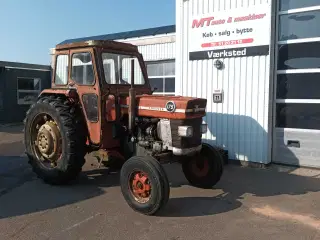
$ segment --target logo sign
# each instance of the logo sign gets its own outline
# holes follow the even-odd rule
[[[168,101],[170,102],[167,102],[165,107],[168,112],[174,112],[176,110],[176,106],[174,102],[172,101]]]
[[[207,14],[200,14],[190,18],[188,33],[188,42],[190,51],[189,55],[191,60],[226,58],[242,57],[260,55],[268,55],[269,51],[271,26],[271,7],[270,3],[256,5],[250,8],[238,8],[233,10],[214,12]]]

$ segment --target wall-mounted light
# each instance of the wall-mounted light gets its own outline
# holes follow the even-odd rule
[[[214,62],[214,66],[219,70],[222,70],[224,68],[224,64],[221,60],[217,60]]]

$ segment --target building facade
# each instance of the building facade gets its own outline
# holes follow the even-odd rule
[[[32,103],[35,101],[42,90],[50,87],[51,79],[51,72],[50,66],[22,63],[0,61],[0,124],[21,123],[25,117],[26,112]]]
[[[320,167],[320,151],[318,147],[320,136],[320,120],[318,108],[320,101],[320,94],[317,90],[320,67],[319,63],[320,55],[320,31],[316,24],[320,22],[320,1],[314,0],[176,0],[176,25],[76,39],[67,40],[63,43],[84,40],[104,39],[131,43],[137,45],[146,62],[151,86],[157,88],[155,94],[171,94],[207,98],[207,116],[203,119],[208,125],[208,133],[203,136],[204,141],[227,149],[230,160],[268,164],[272,162],[299,166]]]
[[[220,1],[189,0],[185,1],[177,1],[177,31],[176,35],[178,48],[176,73],[177,79],[177,94],[207,98],[207,115],[204,121],[208,124],[209,130],[204,139],[208,142],[222,147],[228,150],[230,159],[268,164],[270,151],[269,126],[269,107],[271,63],[270,50],[271,5],[269,0],[255,1]],[[256,20],[237,20],[238,17],[246,16],[251,14],[264,15]],[[215,102],[215,93],[222,97],[221,101]]]
[[[233,0],[177,0],[176,24],[177,28],[176,37],[177,50],[176,67],[176,94],[206,97],[208,104],[206,121],[210,130],[204,138],[208,141],[221,146],[227,149],[232,159],[268,164],[272,162],[311,167],[320,167],[320,151],[318,147],[320,132],[319,104],[320,94],[316,89],[319,84],[320,32],[317,24],[320,20],[320,2],[316,0]]]

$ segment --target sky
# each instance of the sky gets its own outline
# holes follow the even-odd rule
[[[53,47],[57,44],[67,39],[120,32],[175,24],[175,0],[83,0],[0,0],[1,5],[0,10],[0,20],[1,24],[0,35],[0,61],[8,61],[38,64],[50,64],[50,60],[49,49]]]

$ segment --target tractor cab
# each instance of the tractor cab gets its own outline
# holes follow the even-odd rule
[[[126,92],[131,83],[132,77],[135,77],[135,87],[138,92],[143,92],[150,93],[150,88],[147,74],[142,55],[139,53],[138,48],[134,45],[111,41],[88,41],[86,42],[57,45],[55,51],[54,75],[52,85],[54,87],[59,87],[69,85],[95,86],[99,83],[101,90],[105,90]]]
[[[113,146],[118,145],[117,141],[109,137],[111,135],[103,132],[109,132],[111,125],[109,123],[122,119],[124,112],[116,108],[121,106],[120,102],[127,102],[129,95],[129,89],[133,87],[137,95],[146,94],[152,94],[144,62],[143,57],[139,52],[137,46],[113,41],[88,41],[84,42],[56,45],[55,52],[52,82],[52,89],[45,89],[42,94],[46,94],[53,91],[62,93],[77,96],[82,105],[89,130],[89,138],[90,144],[96,145]]]

